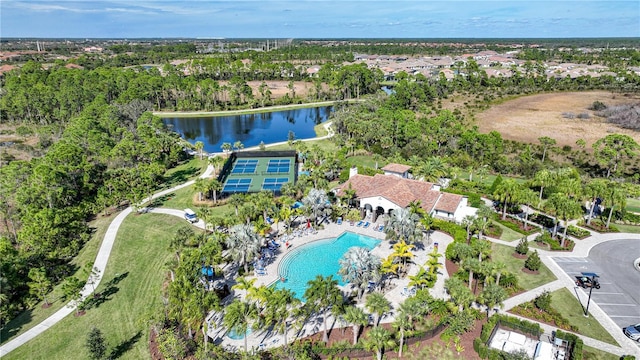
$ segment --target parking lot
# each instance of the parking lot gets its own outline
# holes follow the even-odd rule
[[[620,240],[603,243],[594,247],[587,258],[553,257],[554,261],[573,279],[582,272],[592,272],[598,274],[601,287],[600,289],[593,289],[591,301],[597,303],[608,316],[621,328],[633,324],[640,323],[640,272],[633,267],[633,261],[640,256],[640,240]],[[576,288],[583,306],[586,306],[589,289]]]

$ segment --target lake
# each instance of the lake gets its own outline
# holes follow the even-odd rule
[[[220,152],[223,143],[229,143],[233,145],[236,141],[240,141],[246,147],[258,146],[262,141],[266,144],[278,142],[287,141],[290,130],[295,134],[295,139],[315,138],[314,126],[326,121],[332,111],[332,106],[318,107],[268,112],[263,113],[209,117],[183,118],[162,118],[163,122],[192,144],[198,141],[204,142],[204,151],[209,152]]]

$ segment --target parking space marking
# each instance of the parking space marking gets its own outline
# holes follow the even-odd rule
[[[608,315],[609,317],[614,318],[636,318],[639,316],[625,315]]]
[[[585,258],[565,257],[553,257],[552,259],[557,262],[564,262],[571,263],[569,262],[577,263],[581,263],[588,262],[589,260]]]
[[[608,303],[598,303],[599,306],[630,306],[634,307],[639,306],[636,304],[627,304],[629,303],[624,304]]]
[[[624,295],[624,293],[616,292],[602,292],[598,291],[598,292],[593,294],[593,296],[598,295]]]

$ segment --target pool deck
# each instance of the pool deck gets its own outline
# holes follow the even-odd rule
[[[338,237],[343,233],[347,231],[383,240],[378,246],[373,249],[372,253],[384,259],[393,252],[392,246],[384,239],[386,234],[374,230],[376,224],[372,224],[367,228],[360,227],[344,222],[340,225],[333,223],[325,224],[323,229],[319,230],[314,234],[303,235],[290,240],[292,247],[297,247],[318,240]],[[439,244],[438,251],[442,256],[439,261],[442,265],[436,284],[430,291],[431,295],[438,298],[448,298],[444,286],[444,280],[448,277],[444,265],[444,253],[447,245],[454,240],[444,233],[432,232],[430,238],[430,243],[426,247],[413,250],[414,256],[407,275],[417,274],[420,265],[424,265],[435,243]],[[219,344],[230,350],[244,350],[244,339],[234,340],[225,336],[226,330],[222,324],[222,313],[216,312],[210,314],[207,320],[209,327],[208,333],[214,343]],[[258,351],[262,349],[283,345],[283,335],[266,330],[256,330],[247,336],[247,343],[249,351]],[[275,253],[275,258],[265,267],[266,275],[257,276],[254,286],[269,285],[279,280],[278,267],[287,250],[283,243]],[[410,280],[409,275],[401,279],[395,279],[382,291],[391,303],[394,310],[407,298],[402,293],[403,288],[407,287]],[[322,331],[322,317],[316,317],[310,319],[299,332],[291,328],[288,333],[288,342]],[[244,298],[244,291],[232,290],[232,294],[223,300],[223,306],[238,298]],[[328,319],[328,326],[343,327],[348,325],[339,323],[331,315]],[[381,324],[394,321],[393,311],[381,318]],[[357,306],[363,307],[365,294]],[[281,225],[279,234],[283,234],[284,230]]]

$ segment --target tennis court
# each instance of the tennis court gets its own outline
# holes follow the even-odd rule
[[[291,183],[295,183],[297,174],[296,167],[296,151],[245,151],[232,154],[222,171],[218,180],[223,184],[222,194],[245,193],[250,193],[264,191],[272,191],[278,193],[284,184]]]

